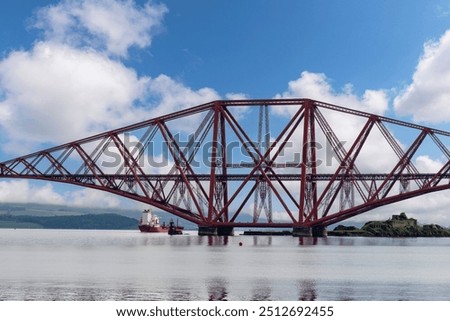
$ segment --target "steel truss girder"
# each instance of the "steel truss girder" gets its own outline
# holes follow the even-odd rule
[[[71,184],[105,191],[151,205],[203,226],[252,227],[325,227],[384,205],[449,188],[450,172],[450,152],[441,139],[450,136],[449,132],[430,128],[360,111],[308,99],[261,99],[257,100],[219,100],[187,109],[16,158],[0,163],[0,178],[38,179]],[[363,173],[358,166],[359,155],[376,127],[398,159],[394,166],[381,173]],[[344,148],[324,112],[330,111],[346,117],[356,117],[365,123],[348,150]],[[428,136],[447,161],[438,171],[433,173],[420,173],[412,160]],[[153,173],[151,168],[140,165],[156,136],[162,139],[173,164],[164,174]],[[245,121],[233,114],[234,109],[260,107],[265,116],[264,145],[262,149],[262,121],[259,125],[258,143],[251,140],[251,131],[244,125]],[[322,172],[317,164],[316,142],[321,134],[329,144],[336,156],[338,166],[330,172]],[[293,114],[277,135],[269,140],[269,108],[274,109],[292,106]],[[182,145],[172,124],[190,117],[199,117],[199,126],[190,134],[186,145]],[[387,124],[411,129],[418,133],[414,141],[404,149],[387,128]],[[235,138],[250,160],[235,163],[230,159],[226,148],[231,137]],[[210,162],[208,168],[198,168],[193,165],[201,146],[210,141]],[[281,161],[282,156],[291,140],[300,144],[301,158],[293,162]],[[117,152],[121,161],[114,171],[101,165],[111,148]],[[142,149],[134,150],[123,139],[128,133],[139,133],[138,141]],[[278,204],[276,211],[285,213],[285,219],[277,221],[268,207],[273,202]],[[252,195],[256,196],[253,219],[247,219],[247,206]],[[258,217],[262,208],[266,208],[267,222]],[[392,188],[399,185],[399,193]]]

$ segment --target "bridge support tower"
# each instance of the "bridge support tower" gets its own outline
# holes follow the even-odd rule
[[[234,231],[233,227],[224,227],[204,226],[199,226],[198,229],[198,235],[203,236],[201,235],[216,236],[230,236],[234,235]]]

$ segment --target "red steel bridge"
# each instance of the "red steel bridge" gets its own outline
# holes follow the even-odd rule
[[[199,234],[214,234],[231,235],[236,227],[269,228],[292,228],[294,235],[320,235],[328,225],[336,223],[385,205],[449,188],[450,152],[446,146],[450,140],[450,132],[430,128],[348,108],[308,99],[270,99],[266,100],[227,100],[215,101],[37,152],[0,163],[0,177],[44,180],[72,184],[108,192],[144,203],[199,225]],[[418,157],[432,154],[436,160],[433,171],[420,172],[417,162]]]

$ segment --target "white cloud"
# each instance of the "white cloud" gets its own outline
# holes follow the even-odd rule
[[[71,192],[65,195],[65,204],[67,204],[78,207],[87,207],[110,208],[118,208],[121,206],[121,202],[119,198],[111,194],[101,191],[86,188]]]
[[[215,100],[220,99],[220,95],[213,89],[205,87],[198,90],[194,90],[174,80],[166,75],[162,74],[152,80],[149,84],[149,90],[153,99],[156,101],[152,110],[152,114],[156,116],[168,113],[209,102]]]
[[[58,144],[99,132],[218,99],[220,95],[213,88],[192,89],[166,75],[161,75],[154,77],[137,75],[136,71],[126,66],[120,61],[128,56],[130,48],[148,48],[161,25],[167,9],[164,5],[158,5],[148,2],[142,7],[130,0],[66,0],[39,10],[35,18],[35,26],[43,30],[44,38],[37,41],[29,51],[21,50],[13,51],[0,62],[0,126],[5,134],[3,139],[9,142],[1,147],[17,153],[28,152],[42,142]],[[427,43],[411,84],[393,103],[398,114],[412,114],[416,120],[441,121],[450,119],[450,110],[446,104],[450,99],[450,30],[439,41]],[[298,79],[290,81],[287,89],[276,98],[300,97],[309,98],[378,114],[384,114],[388,108],[388,99],[386,90],[367,90],[361,95],[356,94],[349,83],[339,92],[330,85],[331,81],[323,74],[304,71]],[[60,193],[50,185],[34,185],[25,181],[0,181],[0,202],[30,202],[87,206],[112,207],[120,206],[121,200],[116,196],[98,191],[86,189]],[[441,217],[450,203],[448,196],[442,192],[418,199],[381,208],[379,213],[390,213],[385,218],[402,210],[424,216],[419,212],[432,210],[436,218]],[[358,167],[364,171],[384,171],[392,161],[392,155],[380,157],[379,135],[374,135],[367,144],[368,148],[358,159]],[[351,141],[365,120],[332,113],[326,115],[341,140]],[[434,170],[441,164],[427,156],[418,156],[415,161],[419,170]],[[190,130],[199,125],[196,117],[178,122],[177,128]],[[228,94],[227,98],[245,98],[245,94]],[[283,218],[282,213],[275,210],[274,217]],[[171,162],[159,171],[166,172],[170,166]],[[289,115],[289,111],[278,108],[279,112]]]
[[[150,81],[148,87],[150,96],[149,100],[153,101],[152,107],[150,111],[150,116],[154,117],[167,114],[198,105],[220,99],[220,95],[213,89],[206,87],[194,90],[174,80],[166,75],[162,74]],[[176,120],[172,121],[168,124],[169,128],[174,131],[186,131],[191,133],[197,129],[204,115],[200,114],[196,114]]]
[[[437,173],[444,165],[441,161],[432,159],[430,156],[426,155],[421,155],[416,158],[415,163],[416,167],[420,173]]]
[[[422,59],[414,78],[416,81],[412,84],[410,89],[411,93],[405,92],[402,97],[396,99],[397,112],[414,112],[415,118],[428,116],[427,120],[431,120],[432,99],[429,104],[417,104],[415,109],[406,109],[413,94],[417,97],[423,95],[422,103],[431,98],[426,95],[436,95],[444,101],[445,91],[450,92],[450,46],[450,31],[437,43],[427,43],[426,54]],[[303,72],[299,79],[289,82],[288,89],[283,93],[276,96],[280,98],[299,97],[309,98],[381,115],[388,110],[388,100],[387,93],[383,90],[366,90],[361,97],[354,94],[352,86],[348,85],[340,92],[336,92],[330,84],[330,80],[323,74]],[[450,193],[446,191],[440,191],[378,208],[369,212],[353,217],[348,221],[362,223],[371,220],[386,220],[394,214],[405,212],[409,216],[418,219],[420,224],[427,224],[434,223],[449,227],[448,210],[450,203]],[[374,129],[368,139],[357,160],[357,167],[364,173],[384,173],[391,170],[394,164],[398,159],[379,132]],[[343,114],[322,111],[340,140],[348,140],[348,144],[344,145],[347,151],[356,134],[360,130],[365,119]],[[424,154],[416,157],[414,162],[419,172],[437,172],[444,165],[443,161]],[[441,105],[441,110],[435,110],[436,118],[450,116],[450,109]],[[292,115],[292,110],[286,109],[278,113],[282,115]],[[282,218],[284,213],[274,210],[274,216]],[[444,51],[444,43],[449,49]],[[317,139],[325,139],[320,134]],[[399,193],[394,187],[393,193]],[[439,75],[440,68],[444,75]],[[438,78],[430,79],[433,75]],[[439,83],[442,88],[438,90]],[[448,54],[444,57],[444,52]]]
[[[60,204],[64,204],[64,199],[61,195],[54,191],[52,186],[48,183],[43,186],[39,187],[30,185],[28,181],[22,180],[16,181],[0,181],[0,202],[21,203],[39,203]]]
[[[441,122],[446,122],[450,121],[450,110],[449,106],[450,98],[450,30],[447,30],[441,38],[437,41],[430,41],[424,44],[424,52],[418,63],[410,85],[399,95],[394,100],[394,107],[396,112],[400,115],[412,115],[414,121]]]
[[[280,94],[276,95],[276,98],[308,98],[351,108],[381,115],[387,111],[389,103],[387,94],[385,90],[366,90],[362,96],[363,97],[358,97],[353,91],[353,86],[349,83],[343,88],[342,92],[335,92],[330,84],[330,80],[322,73],[314,73],[306,71],[301,73],[299,78],[288,83],[288,90]]]
[[[419,196],[414,198],[378,208],[369,212],[359,215],[349,219],[349,222],[355,222],[364,223],[370,220],[379,220],[383,221],[389,219],[394,214],[400,214],[401,212],[405,212],[407,216],[417,219],[419,224],[438,224],[449,227],[450,223],[448,216],[448,209],[450,206],[450,195],[449,191],[442,191]],[[347,222],[343,222],[344,226]]]
[[[383,90],[366,90],[362,96],[355,95],[351,85],[347,85],[342,91],[336,92],[332,87],[328,78],[323,74],[317,74],[303,71],[299,79],[289,82],[288,89],[283,93],[276,96],[280,98],[303,97],[377,114],[384,114],[388,108],[388,100],[387,93]],[[372,219],[386,220],[393,214],[397,214],[404,211],[409,215],[419,219],[419,223],[436,223],[448,225],[448,219],[445,214],[450,203],[450,196],[448,192],[440,192],[378,208],[370,212],[351,218],[353,222],[365,222]],[[362,173],[388,173],[399,159],[380,132],[374,127],[357,159],[356,164]],[[324,116],[336,134],[339,140],[348,142],[343,146],[348,151],[356,136],[360,131],[367,119],[337,112],[322,110]],[[442,162],[424,154],[415,158],[416,167],[422,172],[436,172],[443,166]],[[273,108],[272,112],[280,115],[291,116],[294,110],[287,108],[280,112],[280,108]],[[286,214],[278,207],[274,212],[274,217],[286,219]],[[287,183],[286,186],[298,196],[298,184]],[[319,173],[334,171],[336,167],[319,167]],[[315,138],[324,145],[324,136],[321,132]],[[318,158],[324,160],[324,150],[318,150]],[[324,184],[318,184],[319,194],[322,190]],[[355,201],[361,202],[355,190]],[[394,189],[393,194],[399,191]],[[302,137],[300,132],[297,137]],[[336,205],[333,211],[337,210]]]
[[[227,94],[226,95],[226,99],[229,100],[244,100],[251,99],[244,93],[229,93]]]
[[[133,45],[140,47],[149,46],[156,27],[160,25],[163,16],[167,9],[162,5],[155,5],[149,2],[142,7],[137,6],[134,1],[106,0],[97,1],[80,0],[66,1],[38,10],[36,25],[45,30],[45,41],[39,41],[28,51],[23,50],[13,51],[0,62],[0,126],[5,133],[2,149],[10,153],[19,154],[27,153],[44,143],[59,144],[101,132],[172,112],[216,99],[220,97],[213,89],[204,88],[193,90],[163,74],[154,78],[148,76],[138,76],[135,70],[126,66],[118,59],[110,58],[110,54],[123,54]],[[76,39],[95,39],[95,43],[79,43]],[[197,124],[193,121],[188,124],[191,128]]]
[[[436,10],[437,12],[439,17],[446,17],[450,16],[450,5],[438,5],[436,6]]]
[[[0,102],[1,117],[0,123],[9,135],[9,149],[16,149],[24,143],[50,142],[59,143],[75,139],[142,119],[145,114],[139,103],[146,95],[149,78],[137,76],[135,71],[94,51],[82,50],[55,43],[40,42],[30,51],[16,51],[0,62],[0,87],[5,93],[5,99]]]
[[[387,93],[383,90],[366,90],[362,96],[360,97],[354,93],[352,85],[347,84],[341,92],[336,92],[330,84],[330,80],[323,73],[313,73],[304,71],[298,79],[289,82],[288,86],[288,90],[276,96],[278,98],[308,98],[367,112],[382,115],[388,110],[388,98]],[[380,143],[385,141],[380,132],[374,129],[369,136],[368,140],[359,156],[356,163],[359,169],[363,171],[371,171],[384,172],[395,160],[395,154],[388,154],[380,155]],[[339,140],[347,151],[353,143],[356,138],[357,133],[361,131],[367,119],[339,112],[334,112],[322,109],[322,113],[326,119]],[[325,141],[325,137],[318,127],[316,139],[321,143],[323,148],[318,150],[318,159],[323,160],[322,164],[327,166],[325,172],[335,171],[335,168],[325,161],[331,156],[330,150],[324,147],[329,146]],[[272,109],[275,114],[289,116],[296,111],[290,107],[282,108],[277,107]],[[294,145],[302,146],[300,142]],[[385,149],[389,152],[389,146]],[[376,162],[372,161],[377,158]]]
[[[148,47],[161,25],[162,19],[167,10],[165,6],[148,2],[141,7],[131,0],[67,0],[38,10],[33,24],[44,31],[44,39],[38,39],[30,50],[14,50],[0,61],[0,128],[2,132],[2,150],[17,155],[26,154],[45,144],[55,145],[172,112],[220,98],[219,94],[211,88],[192,89],[164,75],[156,76],[138,76],[135,70],[124,65],[121,61],[127,57],[129,49],[133,47],[140,49]],[[3,182],[0,201],[35,202],[93,206],[118,206],[118,197],[91,190],[82,190],[67,194],[60,194],[49,185],[43,186],[22,182]],[[191,129],[199,125],[194,118],[179,125],[179,129]]]
[[[69,44],[73,46],[87,46],[106,51],[109,54],[126,57],[129,48],[135,46],[139,48],[149,47],[156,31],[160,28],[164,14],[168,11],[165,5],[158,5],[147,2],[143,7],[139,7],[133,0],[67,0],[54,5],[47,6],[38,11],[35,27],[43,29],[47,40]]]
[[[62,205],[82,207],[115,208],[121,207],[121,199],[117,196],[100,191],[91,189],[79,189],[62,193],[54,189],[54,186],[49,183],[45,183],[44,185],[37,185],[25,180],[10,181],[0,181],[0,203],[32,203],[43,204]]]

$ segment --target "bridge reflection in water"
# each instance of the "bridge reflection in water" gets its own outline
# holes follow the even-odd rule
[[[416,238],[412,239],[342,237],[314,238],[294,238],[287,236],[246,236],[150,235],[135,231],[3,230],[0,236],[0,246],[3,260],[0,266],[0,300],[243,300],[446,300],[450,300],[450,285],[447,272],[450,268],[450,258],[447,254],[450,243],[449,238]]]

